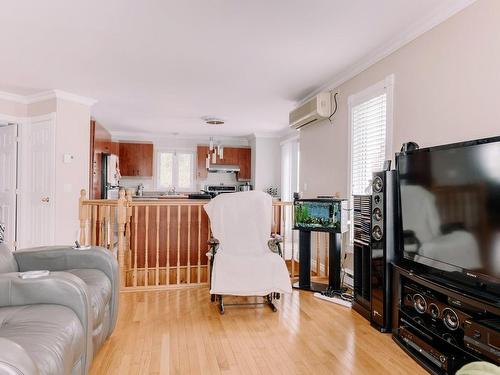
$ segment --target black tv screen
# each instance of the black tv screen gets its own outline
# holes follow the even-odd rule
[[[500,137],[491,139],[423,149],[400,154],[397,158],[400,186],[403,251],[404,258],[437,270],[490,281],[496,285],[500,279]]]

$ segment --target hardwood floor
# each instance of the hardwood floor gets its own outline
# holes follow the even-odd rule
[[[121,293],[118,323],[114,333],[101,349],[94,360],[90,375],[108,374],[324,374],[427,374],[396,345],[388,334],[381,334],[371,327],[367,321],[350,309],[315,299],[311,293],[295,291],[281,298],[278,312],[274,313],[267,307],[250,308],[227,307],[225,316],[219,315],[216,304],[211,304],[207,288]]]

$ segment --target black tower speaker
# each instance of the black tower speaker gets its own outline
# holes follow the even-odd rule
[[[373,173],[372,194],[371,249],[371,324],[383,332],[391,332],[391,282],[392,278],[391,271],[391,263],[394,259],[396,251],[398,234],[397,220],[398,210],[397,204],[398,200],[397,187],[397,171],[386,171]]]

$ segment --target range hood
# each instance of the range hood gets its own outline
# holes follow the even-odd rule
[[[240,168],[239,165],[231,165],[225,164],[227,165],[221,164],[211,164],[207,170],[209,171],[207,172],[218,173],[235,173],[240,172]]]

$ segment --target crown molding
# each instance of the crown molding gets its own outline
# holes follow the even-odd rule
[[[95,99],[81,96],[75,94],[60,90],[50,90],[30,95],[25,96],[6,92],[0,92],[0,99],[1,99],[27,105],[53,99],[59,99],[68,101],[88,106],[92,106],[98,102]]]
[[[298,102],[298,106],[304,103],[321,92],[330,90],[336,88],[396,51],[425,33],[459,12],[476,2],[478,0],[455,0],[450,4],[439,8],[429,16],[411,25],[397,37],[382,45],[375,49],[357,62],[353,64],[347,69],[335,75],[325,84],[314,90]]]
[[[8,101],[10,101],[22,104],[27,104],[26,101],[25,96],[20,95],[7,92],[0,91],[0,99]]]
[[[274,132],[256,132],[251,134],[246,137],[247,139],[251,140],[259,138],[280,138],[282,135],[282,131],[278,131]]]

